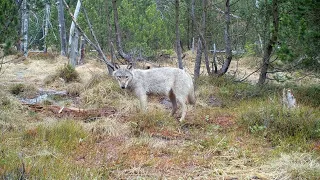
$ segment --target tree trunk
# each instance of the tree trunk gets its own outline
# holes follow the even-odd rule
[[[217,68],[216,53],[216,44],[214,44],[213,47],[213,58],[212,65],[213,69],[211,70],[215,73],[213,74],[217,74]]]
[[[51,10],[50,1],[46,1],[45,6],[45,20],[44,35],[44,52],[47,52],[47,37],[49,28],[50,18]]]
[[[205,63],[208,75],[210,75],[211,74],[209,61],[208,52],[208,48],[206,42],[206,35],[205,37],[206,31],[206,18],[207,4],[207,0],[202,0],[203,11],[202,18],[202,35],[201,33],[202,39],[201,38],[202,43],[204,52],[205,59]]]
[[[63,0],[63,2],[65,6],[68,11],[70,16],[72,19],[72,20],[75,24],[75,25],[77,28],[79,32],[91,46],[93,46],[102,58],[102,59],[106,64],[108,67],[109,69],[109,66],[113,68],[114,68],[114,65],[106,58],[104,54],[101,50],[102,49],[98,47],[100,46],[94,44],[87,36],[76,21],[72,14],[68,5],[65,1],[66,0]],[[92,30],[92,28],[90,22],[91,21],[87,21],[89,22],[90,30]],[[90,32],[93,33],[93,32],[94,31]]]
[[[182,56],[181,58],[182,51],[180,42],[180,38],[179,23],[179,0],[175,0],[175,9],[176,15],[175,13],[176,25],[175,29],[176,31],[176,52],[178,59],[178,67],[181,69],[183,69]]]
[[[121,40],[121,36],[119,24],[118,19],[118,14],[116,2],[118,0],[112,0],[112,3],[114,15],[115,30],[116,36],[116,43],[118,50],[119,55],[123,58],[129,62],[133,61],[132,60],[130,56],[125,53],[124,52],[122,46]]]
[[[77,65],[78,65],[78,61],[79,53],[78,49],[79,43],[79,36],[78,29],[74,29],[73,36],[72,34],[70,49],[69,62],[73,68],[74,67]]]
[[[21,22],[21,31],[23,39],[21,42],[21,50],[26,58],[28,55],[28,35],[29,17],[29,12],[27,4],[27,0],[21,0],[23,1],[22,4]]]
[[[191,34],[192,38],[192,55],[194,52],[194,32],[195,16],[195,0],[192,0],[191,3],[191,30],[192,36]]]
[[[113,42],[112,35],[112,31],[111,22],[109,8],[109,1],[105,1],[106,14],[106,18],[107,22],[106,21],[107,27],[107,49],[111,54],[112,48],[111,50],[112,45],[111,45]],[[111,59],[112,61],[112,58]]]
[[[267,73],[269,65],[271,55],[273,48],[277,41],[278,35],[279,25],[279,21],[278,4],[278,0],[273,0],[272,3],[272,12],[273,24],[273,28],[271,38],[270,38],[268,43],[264,52],[263,60],[260,74],[258,82],[259,85],[261,85],[265,83],[267,77]]]
[[[79,59],[78,64],[84,64],[85,52],[86,41],[85,38],[84,39],[82,35],[80,38],[80,42],[79,49],[80,55]]]
[[[226,60],[219,71],[218,70],[218,75],[220,76],[224,75],[227,71],[230,65],[232,58],[231,43],[231,39],[229,34],[230,18],[230,0],[226,0],[226,4],[225,19],[225,28],[224,37],[226,45]]]
[[[72,44],[75,45],[74,42],[71,42],[74,40],[73,36],[75,36],[75,24],[76,23],[72,22],[70,28],[69,36],[68,45],[68,51],[69,57],[71,52],[71,51],[75,51],[71,49],[75,47],[72,47]],[[81,6],[81,2],[82,1],[78,0],[77,3],[74,13],[74,15],[73,15],[75,19],[76,21],[79,14]],[[72,61],[71,59],[70,57],[70,61]]]
[[[66,47],[67,49],[66,42],[66,34],[65,23],[64,12],[64,8],[62,0],[57,0],[56,5],[57,5],[58,13],[59,28],[60,38],[61,50],[61,54],[62,56],[66,56],[66,51],[67,53]]]
[[[197,79],[199,77],[200,73],[201,62],[202,50],[202,45],[200,37],[198,40],[198,44],[196,57],[194,71],[194,79]]]

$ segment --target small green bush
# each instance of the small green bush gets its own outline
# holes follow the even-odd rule
[[[63,78],[67,83],[69,82],[80,81],[80,78],[78,73],[72,65],[68,64],[66,65],[62,68],[60,68],[58,73],[59,75],[59,77]]]

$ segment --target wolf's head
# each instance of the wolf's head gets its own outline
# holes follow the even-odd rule
[[[115,72],[114,70],[113,75],[118,82],[121,88],[123,89],[127,88],[129,83],[130,83],[133,78],[132,69],[133,69],[132,64],[126,65],[128,66],[123,65],[119,66],[117,63],[114,67],[115,67]]]

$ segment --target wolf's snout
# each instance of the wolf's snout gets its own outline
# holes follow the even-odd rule
[[[122,89],[125,89],[125,86],[121,86]]]

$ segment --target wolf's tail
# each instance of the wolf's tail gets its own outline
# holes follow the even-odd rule
[[[196,101],[195,96],[194,88],[193,85],[189,92],[188,97],[188,102],[191,104],[195,104]]]

